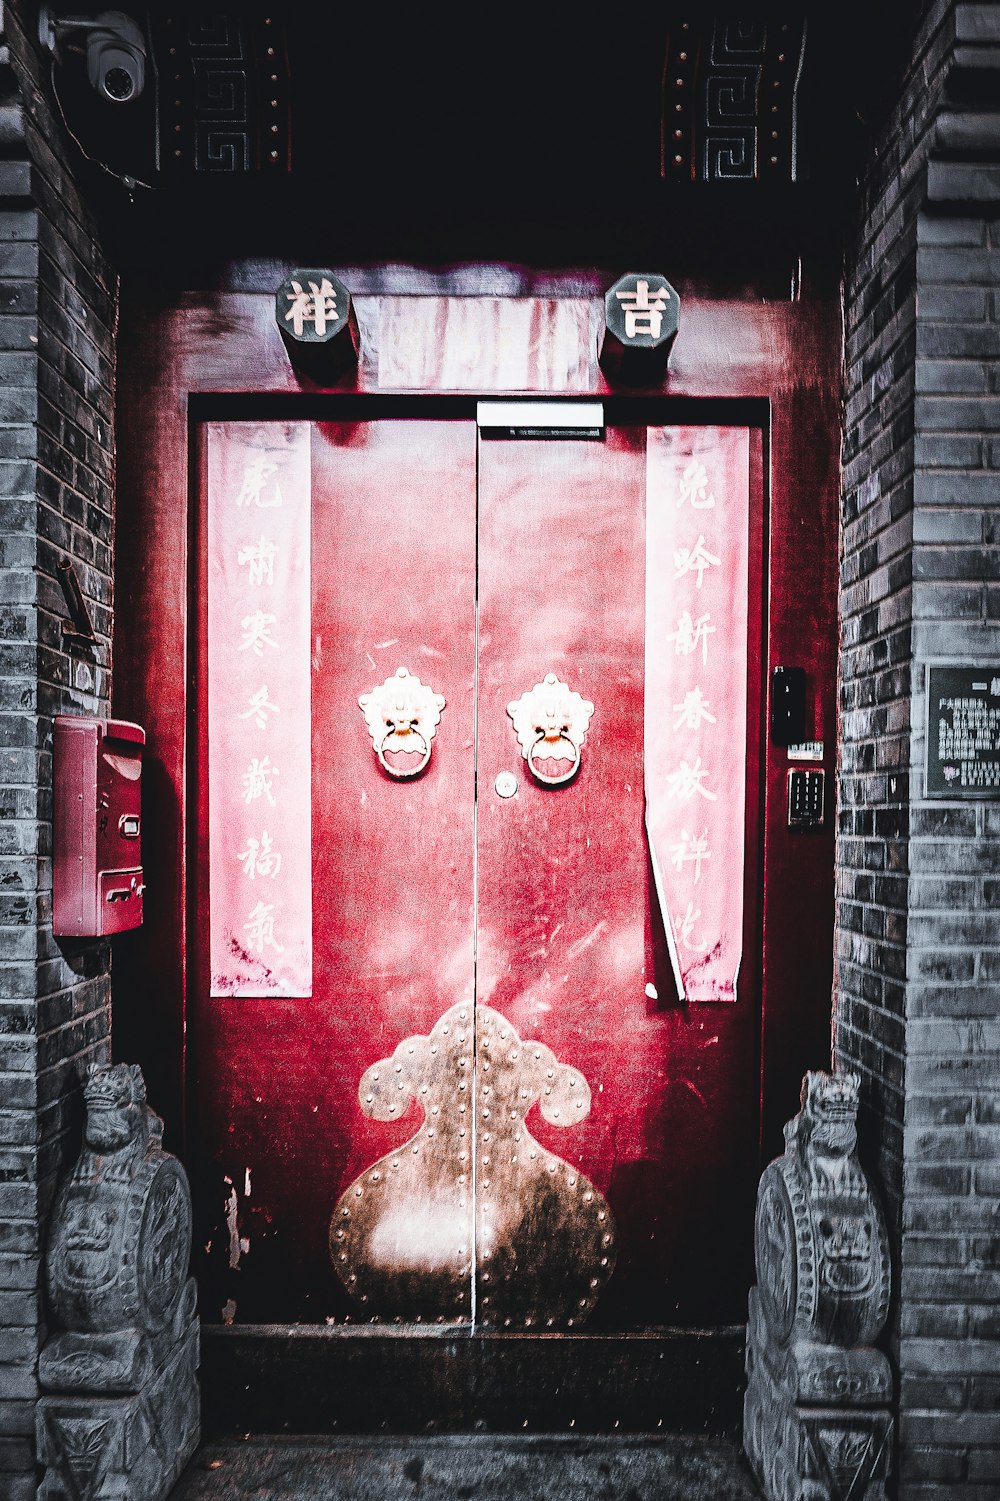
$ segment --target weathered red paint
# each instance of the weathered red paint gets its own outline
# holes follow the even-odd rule
[[[358,1084],[376,1060],[412,1034],[425,1034],[454,1005],[489,1005],[519,1031],[526,1048],[539,1041],[588,1080],[593,1105],[567,1138],[555,1122],[533,1124],[541,1143],[592,1180],[622,1224],[618,1270],[596,1314],[606,1328],[705,1316],[718,1296],[711,1246],[723,1246],[735,1196],[753,1177],[758,1112],[747,1066],[756,1026],[756,966],[746,966],[739,1014],[680,1008],[650,942],[652,891],[644,825],[644,733],[646,428],[609,429],[605,441],[479,441],[471,422],[317,424],[313,433],[313,861],[311,889],[317,950],[310,997],[254,996],[199,992],[193,1014],[201,1069],[198,1152],[233,1184],[252,1184],[242,1207],[238,1313],[366,1317],[331,1281],[325,1247],[329,1206],[351,1180],[413,1133],[414,1111],[370,1122],[359,1107]],[[357,704],[361,696],[402,665],[417,670],[445,700],[430,765],[417,782],[394,783],[378,764]],[[566,786],[541,787],[526,767],[506,706],[552,671],[595,704],[578,774]],[[470,1263],[488,1280],[491,1270],[472,1254],[472,1212],[487,1243],[499,1152],[517,1151],[490,1110],[489,1081],[470,1044],[465,1148],[435,1222],[466,1220]],[[208,514],[232,506],[232,477],[218,456],[210,469]],[[215,689],[209,776],[224,774],[216,749],[229,727],[231,703]],[[439,1269],[449,1294],[427,1298],[426,1317],[447,1306],[454,1318],[455,1256],[445,1250]],[[214,454],[229,442],[241,460],[249,440],[234,423],[211,431]],[[296,834],[281,785],[272,819],[281,845]],[[744,822],[742,779],[716,790]],[[749,526],[745,483],[731,492],[737,530]],[[712,877],[742,898],[742,863]],[[518,777],[518,794],[502,799],[494,790],[502,771]],[[268,659],[275,698],[285,698],[281,657]],[[233,922],[228,904],[210,912],[210,931]],[[495,1290],[480,1283],[477,1303]],[[475,1197],[472,1158],[479,1143]]]

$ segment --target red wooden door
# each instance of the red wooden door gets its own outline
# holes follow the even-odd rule
[[[733,1247],[732,1226],[748,1223],[757,1163],[758,1024],[751,901],[736,1003],[688,1006],[678,996],[645,833],[644,699],[648,578],[671,561],[647,555],[647,430],[610,429],[602,441],[487,440],[470,423],[378,421],[315,425],[310,432],[311,584],[311,892],[309,984],[281,978],[288,950],[279,921],[252,976],[234,987],[213,981],[197,1004],[197,1095],[206,1192],[227,1211],[207,1234],[209,1296],[239,1320],[461,1320],[499,1328],[623,1328],[740,1318],[747,1247]],[[236,501],[247,465],[276,438],[234,423],[214,428],[209,444],[243,446],[230,479],[210,464],[209,505],[237,517],[219,544],[260,554],[267,535]],[[253,890],[223,862],[223,797],[209,789],[214,934],[253,932],[244,911],[262,912],[259,860]],[[576,694],[584,719],[526,760],[513,706],[549,675],[542,699]],[[251,648],[228,676],[225,642],[211,642],[218,757],[239,718],[235,696],[225,731],[225,693],[259,695]],[[740,892],[760,866],[753,840],[756,777],[738,781],[739,817],[750,830],[742,867],[716,874]],[[729,726],[739,755],[753,759],[761,689],[754,660],[745,664],[749,725]],[[304,806],[278,781],[271,823],[302,851]],[[751,522],[745,473],[723,524],[745,537]],[[262,594],[239,620],[282,617]],[[264,745],[235,740],[233,755],[260,759]],[[273,881],[263,906],[280,921],[285,912]]]
[[[578,1121],[575,1101],[557,1118],[531,1117],[539,1142],[576,1170],[581,1242],[589,1215],[599,1215],[614,1267],[587,1267],[599,1295],[593,1313],[589,1285],[578,1291],[590,1328],[632,1328],[677,1322],[737,1320],[745,1297],[745,1248],[734,1242],[734,1226],[747,1222],[757,1160],[756,977],[749,952],[736,1004],[686,1005],[678,999],[651,869],[644,820],[645,662],[675,651],[669,640],[646,642],[647,583],[662,578],[681,615],[685,583],[675,579],[674,555],[647,551],[646,504],[677,510],[677,494],[659,494],[647,461],[653,434],[639,427],[608,430],[603,441],[481,441],[479,467],[478,999],[508,1019],[523,1038],[538,1039],[585,1078],[592,1103]],[[551,671],[594,706],[575,779],[556,787],[535,780],[520,753],[505,706]],[[509,1246],[500,1252],[501,1275],[521,1288],[506,1295],[515,1325],[535,1316],[539,1284],[582,1267],[583,1246],[568,1250],[557,1268],[545,1257],[533,1278],[518,1247],[531,1240],[530,1218],[510,1213]],[[494,1164],[519,1146],[494,1130],[479,1148],[480,1316],[497,1278],[483,1244],[493,1196],[511,1189]],[[719,501],[709,538],[722,567],[728,532],[746,532],[750,522],[745,462]],[[509,768],[520,778],[517,796],[498,797],[495,778]],[[698,436],[689,430],[679,436],[681,475]],[[685,749],[669,695],[669,739]],[[742,660],[738,669],[755,677],[752,701],[759,706],[757,667]],[[742,868],[712,875],[742,888]],[[738,755],[743,723],[726,727]],[[737,818],[745,820],[743,785]]]
[[[426,1033],[453,1001],[473,998],[473,858],[475,610],[475,430],[470,424],[386,422],[301,426],[311,466],[297,481],[311,505],[311,626],[307,650],[312,705],[295,726],[311,775],[312,828],[295,830],[311,844],[311,888],[292,894],[312,904],[311,994],[201,995],[196,1010],[196,1087],[205,1191],[229,1213],[207,1232],[210,1298],[240,1321],[368,1317],[333,1272],[328,1247],[331,1213],[340,1190],[384,1152],[393,1128],[373,1121],[359,1109],[358,1085],[367,1067],[410,1033]],[[378,767],[358,699],[404,666],[446,698],[429,767],[421,778],[395,784]],[[208,441],[239,451],[229,486],[209,484],[208,507],[230,515],[234,527],[218,543],[238,554],[291,500],[272,423],[214,427]],[[447,1187],[450,1212],[467,1222],[466,1254],[448,1288],[448,1316],[471,1315],[471,1200],[456,1176]],[[233,771],[264,751],[278,715],[260,732],[234,712],[208,729],[216,750],[227,729],[239,725]],[[235,507],[242,477],[263,455],[276,466],[261,509]],[[280,765],[270,815],[287,843],[301,802]],[[225,684],[244,670],[239,651],[226,643],[224,614],[218,640],[209,642],[209,667]],[[272,699],[285,711],[277,685],[294,670],[283,649],[279,618],[271,632],[280,645],[265,657]],[[237,865],[234,927],[238,932],[264,881],[247,881]],[[223,846],[221,833],[208,854],[211,867],[230,871],[229,848],[244,848],[242,830]],[[212,907],[212,934],[227,924],[227,912]],[[277,483],[283,506],[271,507]]]

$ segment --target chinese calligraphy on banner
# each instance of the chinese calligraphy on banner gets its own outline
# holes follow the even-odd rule
[[[311,895],[310,464],[309,425],[304,423],[243,423],[208,425],[208,693],[211,995],[310,997],[312,985]]]
[[[747,691],[748,536],[749,441],[747,429],[725,428],[649,429],[647,447],[645,745],[646,818],[655,879],[679,993],[690,1002],[734,1001],[742,952]]]

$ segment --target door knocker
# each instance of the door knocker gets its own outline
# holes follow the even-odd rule
[[[573,779],[580,766],[581,750],[595,706],[549,672],[542,681],[507,706],[524,757],[535,780],[545,786],[563,785]]]
[[[382,684],[358,698],[379,763],[389,776],[398,780],[412,779],[422,772],[430,761],[433,739],[446,701],[444,695],[436,694],[402,666]]]

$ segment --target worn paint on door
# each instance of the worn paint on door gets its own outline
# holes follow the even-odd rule
[[[235,1205],[240,1318],[475,1320],[492,1326],[629,1328],[739,1315],[722,1282],[732,1264],[731,1227],[752,1190],[756,1163],[756,1007],[751,973],[735,1007],[687,1007],[677,999],[645,835],[644,723],[647,437],[645,428],[610,429],[602,442],[478,440],[472,423],[382,421],[315,425],[312,434],[312,697],[313,999],[218,997],[197,1006],[202,1150],[217,1175],[253,1189]],[[592,708],[566,779],[547,786],[526,761],[508,707],[550,674]],[[432,750],[413,778],[393,775],[358,704],[404,669],[441,699]],[[726,514],[746,543],[749,510],[745,467]],[[727,873],[743,892],[743,869]]]

